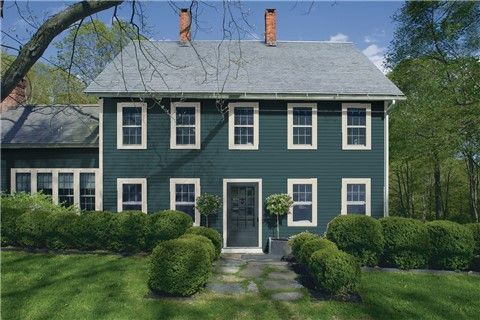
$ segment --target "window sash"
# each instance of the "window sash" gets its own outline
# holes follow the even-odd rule
[[[15,180],[16,192],[20,192],[31,193],[31,188],[32,178],[30,173],[21,173],[17,172],[15,175]]]
[[[243,107],[239,106],[234,108],[234,145],[254,145],[254,129],[255,125],[254,112],[255,112],[253,107]],[[237,114],[238,110],[243,111],[243,115],[242,113]]]

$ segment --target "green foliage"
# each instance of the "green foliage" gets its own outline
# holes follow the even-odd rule
[[[222,204],[221,202],[221,198],[218,196],[213,194],[205,193],[201,195],[196,199],[196,208],[202,216],[204,216],[206,220],[206,224],[208,228],[208,217],[217,213],[220,209]]]
[[[147,228],[148,224],[148,216],[144,213],[140,211],[126,211],[119,213],[111,213],[115,215],[114,224],[114,228],[115,232],[112,239],[111,248],[115,251],[127,253],[135,253],[145,249]]]
[[[50,214],[47,218],[49,226],[51,229],[51,233],[47,237],[47,247],[50,249],[59,250],[76,248],[76,244],[77,240],[75,232],[79,217],[77,213],[70,212],[61,212]]]
[[[151,250],[158,242],[168,240],[175,239],[181,236],[192,226],[193,222],[190,216],[182,212],[173,210],[166,210],[161,212],[150,215],[148,225],[149,225],[148,238],[148,246]]]
[[[203,245],[208,253],[211,262],[212,262],[217,259],[217,254],[216,256],[215,248],[211,240],[205,236],[188,233],[187,233],[183,235],[178,239],[188,239],[194,241]]]
[[[382,227],[385,244],[382,259],[383,263],[391,267],[396,267],[402,269],[424,268],[428,265],[430,248],[429,234],[425,223],[413,219],[397,217],[387,217],[380,220]]]
[[[476,255],[480,255],[480,223],[471,223],[466,225],[471,231],[473,236],[475,245],[474,248],[474,254]]]
[[[150,258],[150,267],[148,285],[153,292],[170,295],[187,296],[191,295],[200,289],[207,281],[211,273],[212,264],[208,252],[204,245],[191,239],[175,239],[159,243],[154,249]]]
[[[52,227],[50,223],[50,217],[51,213],[47,211],[39,211],[33,211],[27,212],[18,217],[16,223],[17,230],[18,236],[17,241],[20,246],[35,248],[47,248],[47,242],[50,237],[52,233]]]
[[[473,258],[474,244],[474,239],[471,231],[466,226],[448,221],[435,221],[427,223],[427,228],[429,233],[431,246],[431,267],[438,269],[461,270],[468,268]]]
[[[200,235],[206,237],[211,240],[211,241],[215,248],[215,260],[216,258],[217,260],[220,255],[222,247],[222,237],[220,233],[214,229],[201,226],[194,226],[189,228],[186,232],[188,234],[193,234]]]
[[[379,221],[371,217],[362,215],[343,215],[335,218],[329,222],[326,234],[327,238],[335,243],[339,249],[346,251],[359,259],[362,265],[373,266],[377,265],[384,246],[384,240],[381,225]]]
[[[298,256],[294,258],[298,261],[306,266],[308,265],[311,255],[315,252],[319,250],[331,248],[333,249],[337,249],[337,247],[334,243],[329,240],[324,238],[316,237],[317,238],[306,241],[301,247]]]
[[[320,238],[315,234],[311,233],[307,231],[305,231],[292,236],[289,240],[289,244],[292,249],[292,253],[294,257],[299,257],[300,251],[304,243],[310,240],[316,239]]]
[[[81,250],[113,250],[118,248],[117,243],[116,221],[117,215],[111,212],[99,211],[94,211],[90,212],[82,212],[80,215],[76,224],[75,232],[77,248]]]
[[[293,204],[293,200],[290,195],[286,194],[272,194],[266,198],[266,205],[268,212],[272,215],[284,215],[288,214]]]
[[[316,286],[320,289],[334,295],[346,295],[356,292],[360,281],[361,272],[359,263],[354,257],[342,251],[332,248],[319,250],[313,253],[309,261],[310,271],[315,280]]]

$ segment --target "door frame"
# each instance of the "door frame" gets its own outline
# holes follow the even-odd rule
[[[241,179],[223,179],[223,247],[222,251],[226,253],[262,253],[262,226],[263,214],[262,183],[262,179],[253,179],[243,178]],[[227,237],[228,233],[227,228],[227,221],[228,207],[227,209],[228,201],[228,183],[257,183],[258,185],[258,247],[232,248],[227,248]]]

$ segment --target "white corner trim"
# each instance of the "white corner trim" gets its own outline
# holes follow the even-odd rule
[[[287,103],[287,117],[288,149],[297,150],[317,150],[317,118],[318,120],[317,103]],[[312,112],[312,126],[303,126],[312,128],[312,145],[306,144],[301,145],[293,143],[293,126],[294,128],[293,119],[293,108],[299,108],[297,107],[307,108],[311,108]]]
[[[293,184],[308,184],[312,185],[312,221],[305,220],[301,221],[293,221],[293,206],[290,213],[287,216],[287,226],[298,227],[313,227],[317,226],[317,213],[318,209],[317,194],[317,178],[310,178],[306,179],[287,179],[287,193],[293,198]]]
[[[96,197],[96,202],[95,206],[99,211],[103,210],[103,159],[104,161],[103,152],[104,151],[103,144],[104,140],[103,133],[103,123],[104,103],[104,99],[99,99],[99,168],[98,173],[96,176],[96,185],[101,187],[97,193],[99,197]]]
[[[227,224],[227,213],[228,198],[227,200],[228,192],[228,183],[257,183],[258,185],[258,220],[259,231],[258,240],[258,248],[262,249],[262,239],[263,217],[263,198],[262,183],[262,179],[244,179],[223,179],[223,248],[227,250],[227,237],[228,233]],[[237,251],[240,252],[246,252],[244,251]]]
[[[342,103],[342,150],[371,150],[371,104],[361,103]],[[347,128],[348,122],[348,116],[347,112],[348,108],[362,108],[366,109],[366,145],[348,145],[348,132]]]
[[[172,102],[171,105],[170,115],[171,121],[170,119],[171,124],[170,129],[170,149],[201,149],[201,102]],[[195,107],[195,145],[181,145],[177,144],[176,139],[176,107]]]
[[[147,149],[147,104],[143,102],[118,102],[117,105],[117,149]],[[142,137],[142,143],[137,145],[125,145],[123,142],[123,109],[128,107],[141,107]]]
[[[200,226],[201,219],[200,214],[196,207],[196,202],[197,198],[201,195],[201,186],[199,178],[170,178],[170,210],[176,210],[176,184],[194,184],[195,188],[195,211],[194,226]]]
[[[117,212],[122,212],[123,210],[123,192],[122,188],[123,184],[141,184],[142,186],[142,196],[141,207],[142,207],[141,211],[145,213],[149,212],[148,211],[147,202],[148,195],[147,188],[147,179],[145,178],[117,178]]]
[[[386,100],[384,103],[384,217],[389,217],[389,115],[387,111],[389,104]]]
[[[365,198],[366,202],[365,207],[365,213],[367,216],[371,216],[371,178],[342,178],[341,199],[341,215],[347,215],[347,184],[365,184]]]
[[[229,150],[258,150],[259,146],[259,102],[236,102],[234,103],[229,103],[228,107],[229,113],[228,119],[229,125],[228,131],[229,137]],[[234,143],[234,134],[235,120],[234,109],[238,107],[249,107],[253,108],[254,113],[253,114],[254,119],[253,130],[254,131],[253,144],[251,145],[240,145]]]

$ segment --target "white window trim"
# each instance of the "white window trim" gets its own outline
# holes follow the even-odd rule
[[[301,221],[293,221],[293,206],[290,212],[287,217],[287,226],[291,226],[296,227],[298,226],[303,227],[317,227],[317,210],[318,206],[317,197],[317,178],[310,178],[306,179],[287,179],[287,193],[293,198],[293,184],[312,184],[312,220],[311,222],[307,220]]]
[[[176,194],[176,184],[194,184],[195,186],[195,212],[194,225],[196,226],[200,226],[201,216],[200,218],[200,213],[197,209],[196,206],[196,202],[197,198],[201,195],[201,190],[200,179],[198,178],[171,178],[170,181],[170,209],[172,210],[176,210],[176,202],[175,198]]]
[[[147,104],[142,102],[118,102],[117,105],[117,149],[147,149]],[[142,143],[138,145],[127,145],[123,144],[123,107],[141,107],[142,137]]]
[[[123,210],[123,184],[141,184],[142,186],[142,192],[141,211],[145,213],[149,212],[148,211],[147,202],[148,193],[147,192],[147,179],[145,178],[117,178],[117,212],[122,212]]]
[[[79,208],[80,200],[80,173],[95,173],[95,210],[101,211],[103,206],[102,199],[102,184],[98,183],[100,179],[100,170],[96,168],[11,168],[11,191],[13,194],[16,190],[16,173],[31,173],[31,194],[37,193],[37,173],[52,173],[52,199],[53,203],[58,204],[59,202],[58,187],[58,177],[59,173],[73,173],[74,181],[73,180],[74,188],[74,205]]]
[[[171,111],[170,113],[171,121],[170,149],[201,149],[201,106],[200,102],[172,102],[171,105]],[[176,142],[176,107],[195,107],[195,145],[178,145]]]
[[[366,200],[365,209],[365,216],[371,216],[371,178],[342,178],[341,201],[341,215],[347,215],[347,184],[365,184],[365,202]]]
[[[371,104],[359,103],[342,103],[342,150],[371,150]],[[347,108],[361,108],[366,109],[366,145],[352,145],[348,144],[348,128],[347,130],[348,119]]]
[[[238,102],[234,103],[229,103],[228,107],[229,111],[229,150],[258,150],[259,146],[259,104],[256,102]],[[253,116],[254,124],[254,138],[253,136],[254,141],[253,145],[238,145],[234,143],[234,134],[235,130],[234,129],[235,120],[234,109],[237,107],[252,107],[254,110]]]
[[[288,103],[287,108],[287,120],[288,142],[288,149],[297,150],[312,150],[310,149],[317,150],[317,120],[318,116],[317,111],[317,104],[313,103]],[[305,144],[301,145],[293,143],[293,108],[299,108],[297,107],[308,108],[312,108],[312,126],[311,124],[312,132],[312,144],[310,145]]]

